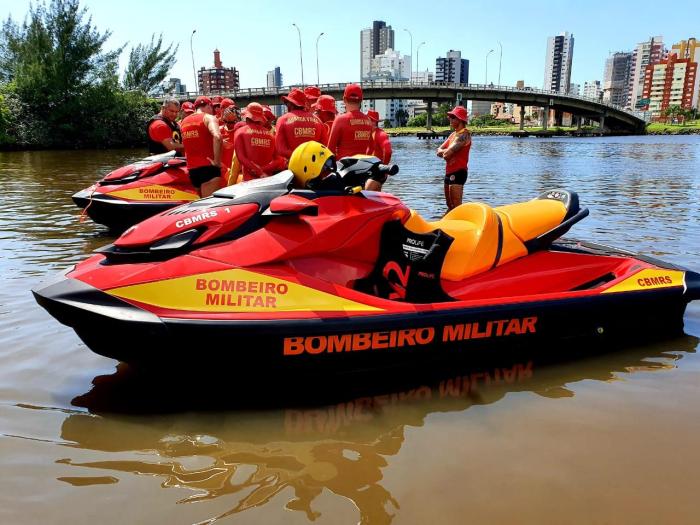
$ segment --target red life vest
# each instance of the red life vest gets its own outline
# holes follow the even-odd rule
[[[206,114],[201,112],[190,115],[183,119],[181,125],[183,144],[185,147],[186,160],[188,169],[212,165],[210,159],[214,159],[213,138],[204,120]]]

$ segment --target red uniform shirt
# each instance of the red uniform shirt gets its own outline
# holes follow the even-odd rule
[[[231,165],[234,153],[234,147],[235,129],[232,125],[230,129],[224,124],[220,126],[220,131],[222,139],[222,145],[221,160],[222,168],[228,171]]]
[[[181,125],[183,144],[185,148],[186,162],[189,169],[212,165],[210,159],[214,160],[213,138],[204,120],[206,113],[195,113],[184,118]]]
[[[309,112],[302,110],[294,110],[284,114],[277,120],[276,127],[276,152],[282,157],[289,159],[293,151],[301,144],[312,140],[325,144],[327,143],[327,129],[318,119]]]
[[[390,162],[392,154],[392,149],[389,137],[382,129],[376,128],[374,132],[374,149],[372,154],[380,159],[384,165]]]
[[[271,174],[284,167],[284,160],[275,155],[276,141],[274,132],[259,124],[250,122],[239,128],[235,133],[235,154],[241,165],[244,181]]]
[[[358,110],[354,110],[337,116],[333,123],[328,143],[328,147],[334,154],[337,159],[358,154],[366,154],[373,151],[373,142],[372,133],[374,129],[373,123],[365,114]]]
[[[450,174],[463,169],[467,169],[471,144],[471,140],[467,139],[469,142],[455,153],[450,159],[446,161],[446,174]],[[441,148],[446,148],[450,146],[459,135],[468,134],[468,130],[464,128],[458,132],[453,132],[441,146]]]

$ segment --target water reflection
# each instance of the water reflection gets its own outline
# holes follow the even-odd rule
[[[328,382],[264,380],[248,385],[206,383],[202,385],[175,382],[121,367],[114,375],[95,377],[93,389],[72,401],[75,405],[89,408],[92,414],[72,414],[64,420],[60,434],[68,447],[107,453],[104,460],[78,461],[64,456],[59,463],[104,471],[102,476],[69,476],[62,480],[75,486],[114,483],[114,472],[160,477],[163,487],[186,488],[193,492],[178,503],[199,502],[229,496],[235,503],[204,522],[210,522],[266,504],[286,489],[292,489],[293,495],[286,503],[286,509],[303,512],[310,521],[320,516],[313,503],[325,491],[351,500],[358,509],[361,524],[389,524],[400,504],[382,484],[384,467],[401,450],[408,427],[422,427],[428,414],[464,411],[474,406],[494,404],[512,392],[529,392],[550,398],[573,397],[571,384],[586,380],[612,382],[638,372],[661,371],[674,368],[685,352],[693,352],[700,339],[687,336],[663,344],[629,349],[568,363],[548,364],[547,355],[445,373],[426,381],[426,372],[407,371],[405,381],[394,377],[394,386],[381,388],[378,378],[352,376],[336,378]],[[136,408],[140,410],[198,410],[184,419],[180,413],[142,416],[127,415]],[[324,406],[324,392],[337,392],[352,391],[354,396]],[[250,411],[251,406],[261,406],[285,406],[287,408]],[[115,453],[128,453],[128,459],[115,459]]]

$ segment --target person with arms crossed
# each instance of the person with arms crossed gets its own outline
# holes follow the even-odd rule
[[[463,188],[468,176],[468,169],[469,153],[472,141],[470,132],[466,128],[468,116],[466,108],[457,105],[453,110],[447,113],[453,131],[447,139],[437,150],[437,156],[443,158],[446,162],[446,174],[444,180],[444,191],[448,211],[462,204]]]

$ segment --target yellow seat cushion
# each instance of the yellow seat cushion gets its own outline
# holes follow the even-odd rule
[[[413,210],[404,227],[413,233],[424,234],[440,229],[454,239],[447,252],[441,271],[441,278],[452,281],[460,281],[468,277],[488,270],[495,266],[499,266],[527,254],[526,242],[558,226],[565,218],[567,211],[566,206],[558,200],[535,199],[527,202],[492,208],[483,203],[465,203],[448,212],[442,220],[427,222]],[[499,241],[502,245],[499,254]],[[499,217],[501,225],[499,234]]]
[[[411,216],[403,226],[414,233],[424,234],[439,229],[455,239],[450,246],[444,260],[441,272],[441,278],[454,281],[459,281],[467,277],[490,269],[493,265],[498,249],[498,219],[493,209],[482,203],[468,203],[451,210],[443,219],[432,222],[426,221],[412,209]]]

